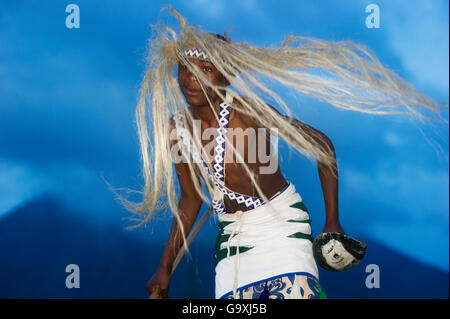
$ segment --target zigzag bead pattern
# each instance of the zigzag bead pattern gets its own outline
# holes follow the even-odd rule
[[[195,49],[185,50],[184,53],[185,56],[194,57],[200,58],[207,59],[209,58],[207,54],[200,50],[196,48]]]
[[[188,154],[192,154],[194,161],[201,159],[202,165],[209,177],[220,191],[230,199],[248,208],[253,209],[266,203],[262,199],[238,193],[233,191],[226,187],[224,182],[225,178],[224,160],[225,148],[226,144],[225,136],[228,130],[229,118],[231,111],[231,105],[222,101],[220,104],[219,121],[223,127],[218,124],[218,128],[216,133],[214,153],[214,174],[211,174],[209,168],[203,159],[202,155],[197,149],[194,143],[189,142],[190,138],[189,134],[184,129],[179,132],[177,131],[182,143],[182,147],[184,147]],[[213,200],[212,202],[214,210],[219,214],[229,213],[226,209],[222,200]],[[177,126],[184,127],[180,112],[174,116],[174,118]]]

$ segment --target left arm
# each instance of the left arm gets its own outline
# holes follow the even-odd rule
[[[340,224],[338,210],[338,177],[337,164],[332,167],[329,167],[318,161],[318,172],[320,180],[325,204],[326,220],[323,232],[336,232],[344,234],[345,233]],[[298,128],[309,135],[311,138],[326,150],[331,149],[331,155],[336,161],[336,156],[333,144],[329,138],[325,134],[302,122],[291,118],[290,117],[281,115],[288,120]],[[277,113],[279,113],[276,109],[272,107]],[[334,169],[335,174],[332,173]]]
[[[340,224],[338,210],[338,177],[337,164],[336,164],[331,167],[327,166],[320,162],[318,162],[318,172],[321,183],[322,190],[325,203],[326,220],[323,232],[336,232],[345,234],[345,233]],[[336,156],[333,144],[329,138],[323,133],[293,118],[293,124],[305,132],[310,136],[320,145],[325,149],[331,149],[331,155],[334,158],[336,163]],[[335,174],[332,174],[334,170]]]

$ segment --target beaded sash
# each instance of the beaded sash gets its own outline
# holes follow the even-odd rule
[[[264,204],[263,200],[259,198],[235,192],[225,186],[225,163],[224,158],[226,146],[226,142],[225,137],[228,131],[229,119],[231,111],[231,104],[224,102],[220,103],[219,120],[215,139],[214,158],[214,174],[211,173],[201,154],[197,149],[195,143],[190,143],[190,134],[185,130],[181,114],[177,113],[174,117],[176,125],[183,128],[178,134],[181,139],[182,147],[184,147],[188,154],[192,154],[194,161],[201,161],[209,177],[214,183],[220,192],[227,196],[230,199],[248,208],[253,209]],[[212,203],[215,211],[220,214],[229,213],[225,207],[222,198],[215,198],[218,196],[214,196]]]

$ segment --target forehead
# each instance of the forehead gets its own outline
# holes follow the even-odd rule
[[[210,66],[214,67],[214,64],[209,60],[201,58],[193,57],[188,57],[189,61],[190,61],[198,66]]]

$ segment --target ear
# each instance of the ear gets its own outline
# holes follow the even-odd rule
[[[221,75],[222,79],[222,83],[226,86],[229,86],[230,84],[230,83],[226,78],[225,76]]]

